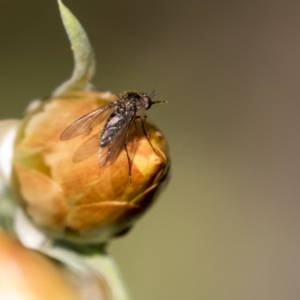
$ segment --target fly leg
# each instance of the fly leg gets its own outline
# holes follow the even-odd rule
[[[127,147],[127,136],[124,143],[124,147],[126,152],[128,162],[129,170],[129,183],[132,184],[132,180],[131,171],[132,165],[129,155]]]
[[[132,166],[132,162],[131,162],[127,146],[128,142],[128,136],[130,132],[132,125],[132,122],[134,122],[135,127],[136,125],[134,117],[131,123],[131,125],[128,126],[125,138],[124,145],[125,150],[128,162],[129,170],[129,183],[132,184],[132,176],[131,172]]]
[[[152,149],[155,154],[160,158],[163,163],[165,163],[165,161],[162,157],[157,151],[152,144],[148,135],[147,134],[145,127],[145,125],[144,125],[146,121],[147,116],[146,115],[144,116],[138,116],[135,118],[139,118],[141,122],[141,126],[143,133]]]

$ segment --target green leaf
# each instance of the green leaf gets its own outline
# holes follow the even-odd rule
[[[69,92],[85,89],[87,87],[95,72],[95,62],[93,50],[91,46],[87,36],[83,28],[79,22],[76,18],[64,4],[59,0],[58,1],[59,8],[63,23],[70,41],[71,43],[71,49],[73,50],[74,60],[75,66],[71,78],[62,84],[54,91],[53,96],[60,96]]]

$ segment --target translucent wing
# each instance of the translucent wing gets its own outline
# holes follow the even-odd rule
[[[63,131],[60,137],[60,140],[65,141],[73,138],[83,134],[89,134],[93,128],[102,123],[104,119],[106,119],[115,107],[117,105],[117,101],[113,101],[100,107],[89,113],[80,118],[74,122]]]
[[[107,146],[103,148],[100,147],[99,150],[98,161],[100,169],[101,168],[109,166],[116,160],[125,144],[126,141],[128,137],[131,127],[135,120],[135,113],[134,113],[126,119],[122,126],[120,130],[120,132],[111,143]]]
[[[78,163],[83,161],[87,159],[91,156],[98,153],[99,151],[99,132],[98,134],[94,134],[92,135],[83,143],[77,148],[73,156],[73,161],[74,163]]]

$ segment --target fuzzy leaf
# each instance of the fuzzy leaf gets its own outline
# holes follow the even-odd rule
[[[87,87],[95,72],[95,62],[93,50],[91,46],[87,36],[83,28],[79,22],[76,18],[64,4],[59,0],[58,1],[59,8],[63,22],[65,28],[68,36],[71,43],[71,48],[73,51],[75,66],[71,78],[62,84],[54,91],[53,96],[60,96],[69,92],[85,89]]]

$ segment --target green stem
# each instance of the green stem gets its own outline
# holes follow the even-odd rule
[[[109,300],[130,300],[127,289],[125,286],[120,274],[119,270],[114,260],[104,251],[92,252],[88,254],[84,246],[83,247],[83,252],[78,252],[71,248],[67,247],[62,247],[58,244],[54,244],[47,249],[43,249],[42,252],[55,259],[61,262],[66,270],[71,273],[71,277],[82,292],[84,297],[84,291],[88,289],[89,296],[94,290],[94,295],[101,295],[100,299]],[[99,284],[100,281],[106,284]]]

